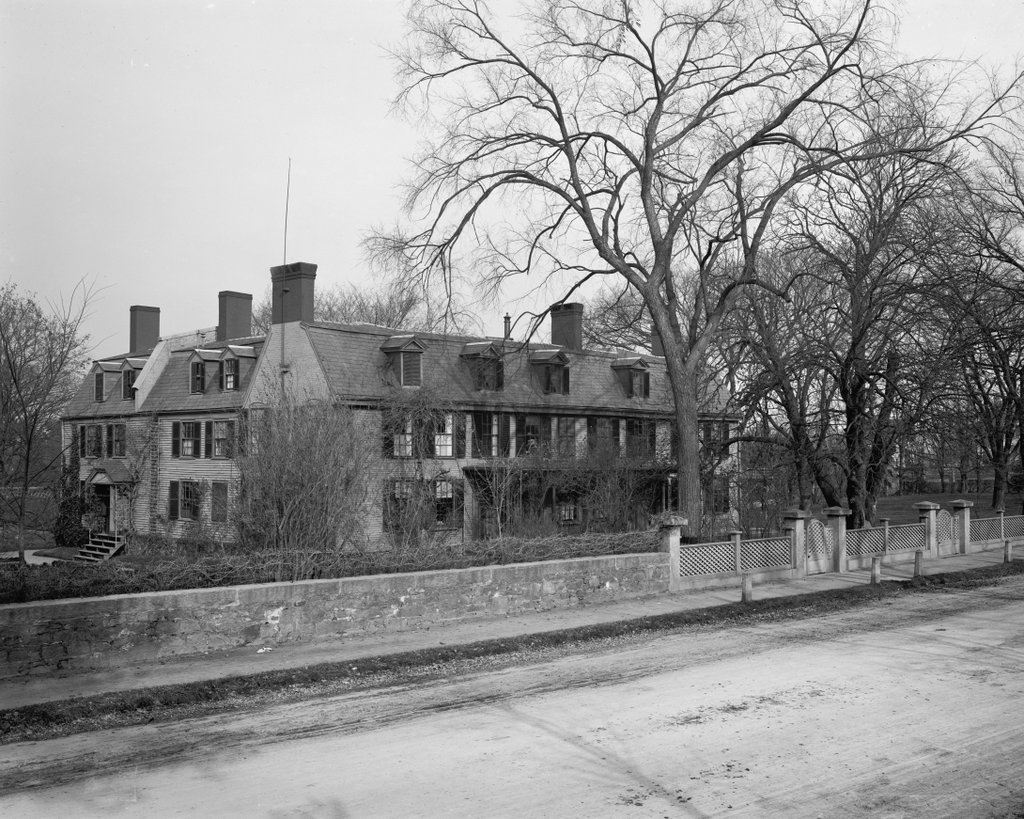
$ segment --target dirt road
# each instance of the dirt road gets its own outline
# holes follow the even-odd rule
[[[1024,577],[992,587],[952,593],[907,594],[851,613],[747,627],[703,628],[587,650],[503,671],[168,724],[88,733],[50,741],[0,746],[0,816],[553,816],[892,816],[1012,816],[1024,807]]]

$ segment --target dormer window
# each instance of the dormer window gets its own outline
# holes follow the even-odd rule
[[[390,337],[380,348],[388,357],[396,374],[399,384],[403,387],[420,387],[422,383],[422,355],[425,348],[422,342],[411,335]]]
[[[500,351],[490,342],[474,342],[465,345],[460,356],[467,361],[473,382],[473,388],[478,391],[501,391],[504,386],[504,369]]]
[[[132,392],[135,380],[136,372],[132,369],[122,370],[121,378],[122,386],[122,400],[131,400],[133,396]]]
[[[546,394],[561,394],[568,395],[570,391],[570,382],[569,359],[565,354],[558,350],[536,350],[530,353],[529,362],[538,368],[542,391]]]
[[[614,360],[612,367],[616,372],[627,396],[631,398],[646,399],[650,394],[650,375],[648,365],[642,357],[638,356]]]
[[[97,402],[102,402],[105,400],[104,387],[104,374],[101,369],[94,374],[94,400]]]
[[[220,385],[222,390],[227,391],[238,390],[239,362],[237,358],[226,358],[221,361],[220,366],[221,370],[220,377]]]
[[[205,365],[203,361],[192,361],[190,371],[190,392],[194,394],[205,392]]]

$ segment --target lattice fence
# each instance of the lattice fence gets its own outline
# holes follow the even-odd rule
[[[936,538],[938,547],[941,551],[944,545],[948,545],[954,543],[954,534],[953,519],[948,510],[939,510],[936,516]]]
[[[1000,518],[992,518],[972,519],[970,522],[970,539],[971,543],[976,543],[988,541],[998,541],[1001,539],[1000,530]]]
[[[1004,519],[1004,533],[1006,538],[1024,538],[1024,515],[1018,516],[1006,516]]]
[[[924,524],[907,524],[889,527],[889,541],[888,552],[914,551],[925,548],[925,529]]]
[[[736,571],[735,545],[730,541],[713,543],[686,545],[680,546],[679,571],[681,577],[734,572]]]
[[[779,537],[741,541],[741,569],[744,571],[756,569],[792,566],[792,554],[791,539],[787,537]]]
[[[847,531],[846,536],[847,555],[852,557],[884,553],[884,531],[880,528],[867,528],[865,529],[855,529]]]

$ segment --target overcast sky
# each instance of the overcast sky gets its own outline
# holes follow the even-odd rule
[[[402,31],[402,3],[391,0],[0,0],[0,282],[11,280],[49,300],[58,299],[84,277],[104,289],[95,300],[88,326],[98,356],[126,351],[129,304],[158,305],[164,335],[217,324],[217,291],[228,289],[263,295],[269,283],[269,267],[281,263],[287,165],[292,160],[287,260],[318,263],[318,286],[368,280],[358,242],[371,226],[395,222],[400,204],[397,190],[417,141],[414,128],[388,112],[396,88],[385,47],[399,43]],[[1021,0],[904,0],[901,44],[908,55],[980,58],[992,66],[1011,63],[1022,48],[1024,4]],[[483,308],[483,331],[500,335],[503,305]]]

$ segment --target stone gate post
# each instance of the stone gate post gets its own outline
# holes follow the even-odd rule
[[[833,556],[833,571],[837,573],[845,572],[847,568],[846,553],[846,521],[850,510],[838,507],[829,507],[824,510],[827,517],[827,525],[832,534],[834,547]]]
[[[783,512],[783,529],[790,532],[792,548],[792,556],[796,577],[805,577],[807,573],[806,528],[806,521],[810,516],[809,511],[798,509],[791,509]]]
[[[680,541],[681,525],[672,518],[660,526],[662,551],[668,552],[669,568],[669,592],[680,591],[681,582],[680,573]]]
[[[918,510],[919,520],[924,526],[924,550],[930,557],[938,557],[938,550],[936,526],[937,522],[937,513],[941,508],[939,504],[925,501],[914,504],[914,508]]]
[[[954,510],[954,529],[958,539],[958,554],[966,554],[969,552],[970,540],[970,522],[971,514],[970,509],[975,504],[971,501],[961,499],[952,501],[952,506]]]

